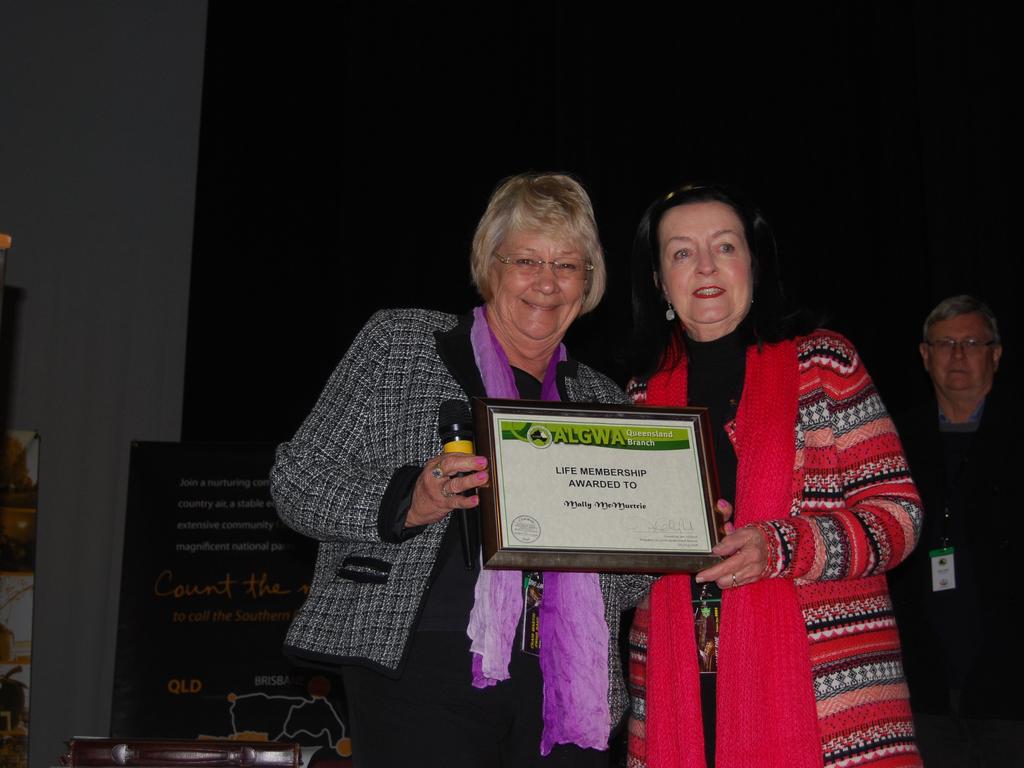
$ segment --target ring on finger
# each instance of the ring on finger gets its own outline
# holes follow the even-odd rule
[[[732,573],[732,587],[734,588],[738,587],[736,573]]]
[[[450,489],[450,481],[445,481],[441,487],[441,491],[442,495],[446,498],[450,498],[458,494]]]
[[[432,476],[436,479],[440,480],[444,477],[444,473],[441,468],[440,462],[438,462],[431,471]]]

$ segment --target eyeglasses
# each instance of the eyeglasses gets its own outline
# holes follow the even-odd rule
[[[550,265],[553,273],[559,280],[569,280],[582,278],[587,272],[593,271],[594,265],[581,259],[571,258],[548,260],[538,259],[531,257],[515,255],[507,257],[495,254],[496,258],[511,269],[519,274],[533,277],[539,274],[544,265]]]
[[[969,337],[959,340],[951,338],[941,338],[934,341],[926,341],[928,345],[941,354],[952,355],[955,349],[959,348],[961,353],[966,356],[979,353],[983,349],[999,343],[995,340],[983,341],[972,337]]]

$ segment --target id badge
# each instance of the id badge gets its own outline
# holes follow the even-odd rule
[[[721,599],[712,599],[700,598],[693,601],[695,638],[698,655],[698,664],[700,673],[717,673],[717,655],[718,651],[721,609]]]
[[[933,592],[956,589],[954,551],[953,546],[929,551],[931,564],[932,586]]]
[[[543,578],[540,572],[524,572],[523,577],[524,602],[521,650],[527,654],[539,656],[540,644],[539,626],[540,622],[540,606],[543,590]]]

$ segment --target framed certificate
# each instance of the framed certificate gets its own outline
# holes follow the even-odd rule
[[[705,408],[659,408],[479,398],[473,401],[477,453],[489,458],[490,482],[479,489],[485,567],[531,570],[589,570],[635,572],[694,572],[721,560],[710,552],[723,534],[720,517],[713,513],[718,490],[707,412]]]

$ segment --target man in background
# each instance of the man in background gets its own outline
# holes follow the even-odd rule
[[[1024,474],[1020,405],[994,384],[1003,350],[995,316],[983,302],[965,295],[944,299],[926,318],[920,352],[935,393],[896,421],[924,506],[924,523],[917,549],[905,563],[890,574],[891,591],[904,650],[904,659],[919,743],[926,767],[1024,765],[1024,646],[1014,628],[1021,615],[1024,562],[1024,502],[1013,477]]]

